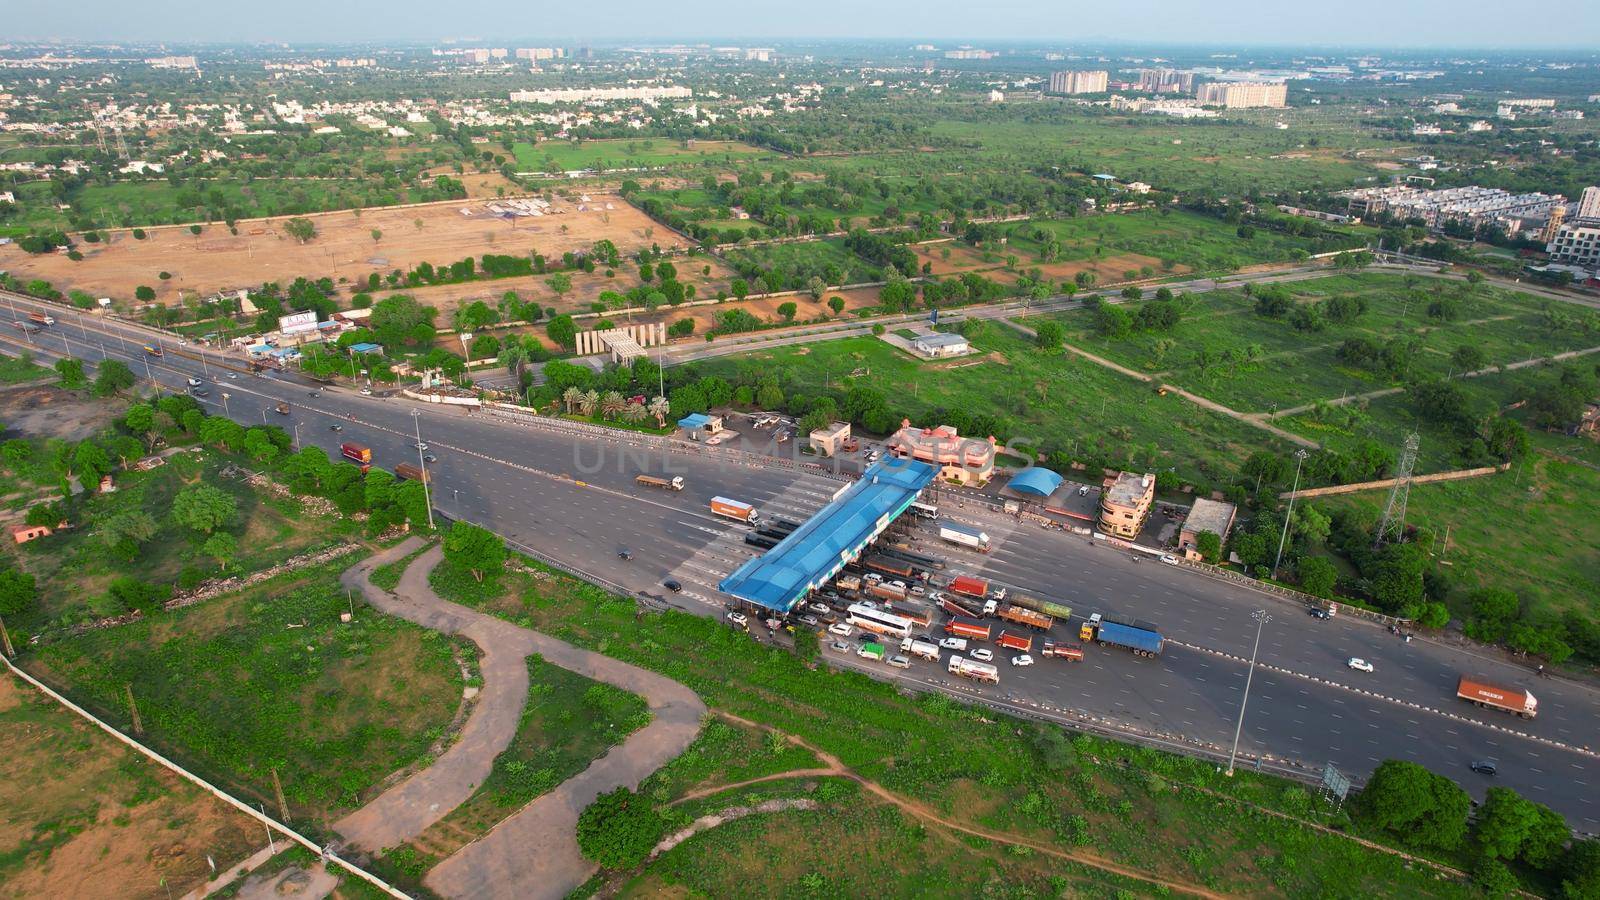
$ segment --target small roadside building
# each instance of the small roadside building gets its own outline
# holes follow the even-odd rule
[[[939,332],[931,332],[918,335],[912,341],[912,347],[917,353],[930,358],[943,358],[964,355],[971,352],[971,346],[967,339],[959,334]]]
[[[837,454],[849,439],[851,434],[851,425],[847,422],[835,422],[823,428],[812,431],[809,436],[810,446],[817,455],[825,457],[831,457]]]
[[[684,430],[689,438],[693,440],[699,440],[706,436],[717,434],[723,430],[723,417],[701,413],[693,413],[680,419],[677,424],[679,428]]]
[[[1184,520],[1179,536],[1179,547],[1188,559],[1200,559],[1197,547],[1198,536],[1205,532],[1214,533],[1225,543],[1236,517],[1236,507],[1230,503],[1203,498],[1198,498]]]
[[[1099,527],[1101,531],[1111,536],[1131,541],[1137,538],[1147,521],[1154,504],[1155,488],[1155,476],[1149,473],[1143,474],[1120,472],[1113,478],[1108,478],[1101,498]]]

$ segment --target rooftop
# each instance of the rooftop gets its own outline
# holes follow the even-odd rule
[[[1046,468],[1035,466],[1030,466],[1013,476],[1007,485],[1010,489],[1043,497],[1048,497],[1060,486],[1063,480],[1062,476]]]
[[[810,590],[821,586],[908,506],[936,475],[936,469],[926,463],[888,458],[871,465],[859,480],[764,555],[747,561],[718,585],[721,590],[737,598],[779,612],[787,612]]]
[[[1106,502],[1118,506],[1137,506],[1143,499],[1149,486],[1147,482],[1153,482],[1155,476],[1124,472],[1120,472],[1116,478],[1106,489],[1105,498]]]
[[[913,342],[929,347],[937,348],[966,345],[969,341],[963,336],[958,334],[937,332],[918,335]]]
[[[1233,504],[1204,498],[1197,498],[1183,525],[1183,529],[1197,534],[1208,531],[1214,533],[1221,537],[1225,537],[1235,517],[1236,509]]]

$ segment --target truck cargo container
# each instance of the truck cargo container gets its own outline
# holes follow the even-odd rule
[[[949,584],[949,591],[984,600],[988,595],[988,584],[985,580],[967,576],[958,576]]]
[[[1062,658],[1070,661],[1081,662],[1084,658],[1083,648],[1076,644],[1045,641],[1041,652],[1044,657]]]
[[[1037,611],[1012,604],[1000,605],[997,614],[999,618],[1012,623],[1042,630],[1047,630],[1053,626],[1054,622],[1052,617]]]
[[[903,616],[911,620],[919,627],[925,628],[932,624],[933,614],[928,608],[912,604],[908,602],[891,602],[890,611],[897,615]]]
[[[160,348],[152,345],[144,345],[143,348],[148,356],[157,357],[162,357],[163,353]]]
[[[343,457],[359,464],[369,464],[373,460],[371,448],[355,443],[347,442],[341,444],[341,453]]]
[[[1027,635],[1015,632],[1002,631],[996,639],[996,643],[1000,646],[1026,653],[1030,651],[1032,646],[1032,637]]]
[[[684,490],[685,483],[682,476],[675,476],[669,479],[645,474],[641,474],[636,477],[636,482],[640,485],[678,491]]]
[[[999,671],[995,666],[953,654],[949,660],[947,670],[951,674],[969,678],[978,681],[993,684],[997,684],[999,680]]]
[[[886,574],[891,574],[903,578],[909,578],[913,577],[915,570],[911,564],[901,560],[897,560],[877,554],[866,556],[863,561],[866,568]]]
[[[1536,716],[1538,703],[1534,695],[1523,689],[1502,687],[1474,680],[1466,676],[1460,676],[1458,683],[1457,696],[1481,707],[1497,709],[1515,714],[1530,720]]]
[[[774,520],[773,524],[777,527],[788,531],[792,531],[799,528],[801,524],[791,520],[781,518]]]
[[[840,574],[836,579],[836,584],[840,591],[859,591],[861,587],[861,579],[857,576],[849,574]]]
[[[429,483],[431,477],[425,470],[407,463],[403,463],[395,466],[394,473],[398,479]]]
[[[957,599],[948,595],[940,598],[937,605],[952,616],[963,616],[973,618],[981,617],[981,607],[964,603]]]
[[[901,653],[913,655],[931,661],[936,661],[941,654],[940,648],[935,644],[911,638],[905,638],[900,645]]]
[[[288,416],[291,410],[289,403],[279,401],[274,408],[278,414]]]
[[[880,581],[870,584],[865,591],[869,596],[892,602],[907,600],[906,590],[892,583]]]
[[[966,547],[985,553],[989,552],[990,546],[989,536],[984,532],[978,529],[954,523],[944,522],[939,525],[939,537],[947,542]]]
[[[56,321],[53,317],[45,313],[39,312],[31,312],[27,315],[29,320],[40,325],[51,326],[55,325]]]
[[[762,536],[758,534],[749,534],[744,538],[744,542],[748,545],[756,547],[764,550],[771,549],[777,546],[778,541],[771,538]]]
[[[780,542],[790,533],[769,527],[761,527],[756,529],[756,534],[772,539],[776,542]]]
[[[759,518],[758,511],[750,504],[740,501],[722,497],[715,497],[710,500],[709,509],[716,514],[750,524],[755,524]]]
[[[990,640],[991,629],[988,624],[976,620],[961,618],[952,618],[945,626],[946,633],[957,636],[977,640]]]
[[[1136,656],[1155,657],[1161,653],[1165,641],[1156,626],[1144,622],[1126,623],[1104,618],[1096,612],[1084,627],[1092,634],[1092,639],[1104,645],[1123,647],[1132,651]]]
[[[876,661],[882,661],[885,655],[885,649],[882,644],[872,643],[868,643],[863,645],[858,649],[857,653],[860,657]]]
[[[1035,610],[1062,621],[1068,620],[1071,615],[1071,608],[1054,602],[1020,594],[1013,594],[1008,601],[1013,605]]]

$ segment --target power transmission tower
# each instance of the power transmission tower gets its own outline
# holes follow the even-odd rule
[[[120,158],[125,160],[129,159],[130,155],[125,141],[122,127],[118,124],[114,124],[115,134]]]
[[[1420,436],[1416,431],[1407,435],[1397,472],[1396,479],[1388,499],[1383,518],[1375,536],[1374,549],[1380,548],[1392,539],[1396,543],[1404,542],[1404,525],[1407,509],[1410,485],[1418,451]]]

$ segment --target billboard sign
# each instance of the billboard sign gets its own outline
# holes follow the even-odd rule
[[[291,335],[315,331],[317,326],[317,313],[313,311],[306,311],[278,317],[278,323],[279,331],[285,335]]]

